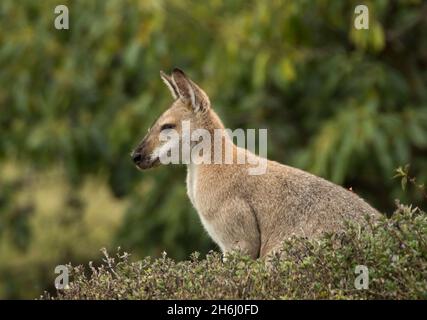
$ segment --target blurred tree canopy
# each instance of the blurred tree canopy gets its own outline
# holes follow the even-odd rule
[[[268,128],[268,158],[301,168],[353,189],[382,211],[390,210],[396,197],[418,204],[421,198],[410,190],[404,194],[391,178],[397,166],[410,163],[412,174],[427,182],[427,4],[421,0],[387,0],[363,1],[370,9],[370,30],[356,30],[353,26],[355,6],[361,1],[317,0],[228,1],[216,0],[198,2],[186,0],[126,0],[60,1],[70,9],[70,30],[55,30],[54,25],[56,0],[1,0],[0,5],[0,168],[3,172],[13,164],[17,172],[10,181],[0,175],[0,266],[13,257],[9,250],[27,252],[37,233],[32,219],[43,213],[25,181],[35,174],[41,182],[54,170],[60,170],[60,182],[67,197],[64,203],[79,203],[79,210],[73,210],[72,219],[77,219],[98,196],[94,189],[83,188],[88,179],[97,179],[101,189],[107,187],[112,194],[105,203],[125,202],[124,217],[108,238],[101,237],[92,245],[119,245],[141,256],[167,250],[172,257],[183,258],[194,250],[205,252],[213,248],[186,196],[184,167],[166,167],[144,172],[137,171],[130,160],[129,153],[159,114],[173,101],[159,77],[159,70],[168,71],[178,65],[207,91],[215,108],[229,128]],[[109,215],[107,204],[97,213],[94,225]],[[28,195],[24,206],[17,199],[21,193]],[[70,258],[80,255],[75,253],[61,255]],[[13,244],[2,250],[6,242]],[[7,274],[0,269],[0,278]]]

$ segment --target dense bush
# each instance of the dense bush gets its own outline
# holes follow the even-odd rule
[[[199,254],[194,253],[189,261],[176,262],[164,253],[162,258],[156,259],[147,258],[137,262],[131,262],[127,253],[118,253],[116,257],[110,257],[104,249],[104,264],[96,267],[91,264],[87,274],[83,266],[69,267],[72,279],[68,289],[58,292],[58,299],[427,299],[427,215],[418,209],[400,205],[390,219],[384,218],[378,223],[369,222],[364,228],[349,224],[346,231],[340,235],[327,235],[317,242],[294,237],[284,243],[282,259],[275,257],[266,264],[263,260],[254,261],[247,257],[234,253],[223,263],[220,253],[211,252],[203,259],[199,259]],[[369,271],[369,288],[357,290],[355,286],[355,269],[356,265],[366,265]],[[51,298],[49,293],[42,298]]]

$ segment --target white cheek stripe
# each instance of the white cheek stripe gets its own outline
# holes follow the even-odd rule
[[[160,146],[155,148],[150,156],[151,160],[157,160],[155,159],[159,158],[165,154],[169,149],[168,143],[164,143],[164,144]]]
[[[179,139],[178,141],[172,140],[166,142],[160,146],[155,148],[150,156],[150,157],[152,161],[157,159],[157,158],[161,161],[163,157],[167,155],[167,152],[173,149],[178,145],[179,145]]]

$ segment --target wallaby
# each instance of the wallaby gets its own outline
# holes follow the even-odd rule
[[[188,158],[186,183],[188,196],[197,212],[204,227],[210,236],[219,246],[224,254],[232,250],[240,250],[254,258],[263,257],[280,249],[284,240],[293,235],[314,238],[325,232],[340,232],[346,219],[359,223],[363,223],[365,215],[376,217],[379,213],[354,193],[324,179],[298,169],[268,160],[265,174],[250,175],[247,170],[250,165],[246,163],[219,164],[196,163]],[[211,106],[208,95],[181,70],[176,67],[170,76],[161,71],[160,76],[169,89],[174,99],[172,104],[157,120],[131,155],[134,162],[140,170],[155,167],[161,163],[160,158],[168,150],[160,138],[161,133],[169,129],[175,129],[182,140],[182,121],[190,121],[191,130],[202,128],[211,133],[215,130],[225,130],[224,125]],[[259,157],[254,154],[233,144],[233,140],[224,135],[222,141],[224,147],[231,147],[234,156]]]

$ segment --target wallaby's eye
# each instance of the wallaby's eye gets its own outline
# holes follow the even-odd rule
[[[174,129],[176,127],[175,124],[165,124],[161,126],[161,131],[169,129]]]

